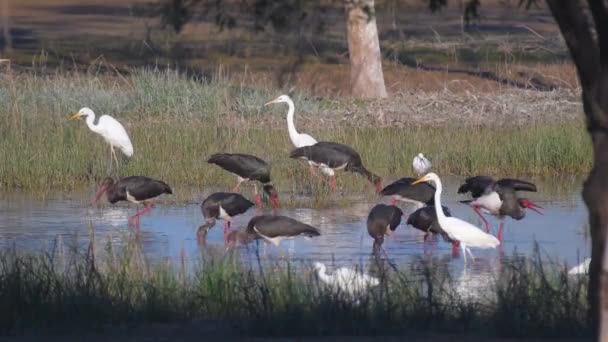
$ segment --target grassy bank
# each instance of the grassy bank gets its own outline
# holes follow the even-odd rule
[[[0,184],[10,188],[16,187],[34,190],[57,188],[71,189],[104,177],[107,173],[110,148],[82,122],[67,122],[69,116],[83,106],[89,106],[99,114],[110,113],[126,126],[135,147],[135,158],[118,172],[122,175],[145,175],[161,178],[176,186],[203,188],[232,186],[235,179],[205,162],[208,156],[219,151],[252,153],[272,162],[274,181],[281,192],[294,195],[308,187],[309,180],[302,162],[290,160],[287,156],[292,147],[286,131],[285,118],[286,106],[262,107],[263,103],[277,96],[281,92],[264,86],[263,81],[248,87],[237,81],[216,76],[210,79],[191,79],[171,71],[135,70],[131,75],[66,74],[40,75],[33,74],[3,75],[0,90],[0,160]],[[545,93],[507,89],[501,92],[476,94],[447,89],[443,91],[396,94],[386,101],[366,101],[296,97],[296,127],[320,139],[345,143],[357,149],[370,169],[387,179],[411,174],[411,158],[420,151],[429,156],[439,174],[474,174],[545,176],[586,173],[591,167],[591,148],[582,122],[577,93],[567,90]],[[349,175],[339,179],[341,189],[347,194],[373,192],[362,178]]]
[[[158,323],[192,323],[216,334],[255,336],[374,335],[405,335],[424,331],[506,337],[590,337],[590,331],[586,314],[586,277],[568,277],[564,270],[539,258],[518,260],[503,266],[497,278],[489,281],[487,293],[482,290],[466,292],[467,283],[462,283],[459,275],[451,275],[441,263],[434,264],[432,260],[422,260],[413,269],[396,269],[379,262],[374,268],[375,275],[381,278],[381,284],[361,298],[358,306],[341,293],[327,289],[303,271],[309,265],[267,264],[263,267],[242,265],[233,254],[202,254],[192,270],[186,261],[151,266],[143,255],[140,240],[128,239],[119,251],[109,242],[96,252],[94,248],[74,249],[59,245],[45,254],[23,254],[4,250],[0,255],[0,334],[30,334],[66,333],[95,330],[101,333],[122,327]]]

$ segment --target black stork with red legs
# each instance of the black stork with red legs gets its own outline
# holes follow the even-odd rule
[[[259,182],[263,184],[263,190],[269,197],[271,202],[275,209],[279,209],[278,195],[276,190],[272,184],[270,175],[271,167],[267,162],[255,156],[247,154],[216,153],[209,158],[208,163],[215,164],[227,171],[237,176],[237,183],[233,191],[239,192],[241,183],[246,181]],[[257,188],[257,186],[254,182],[254,191],[256,203],[259,208],[263,208]]]
[[[105,192],[108,201],[112,204],[121,201],[127,201],[137,205],[142,204],[146,207],[129,218],[129,226],[133,226],[133,220],[137,219],[137,226],[139,227],[141,216],[150,212],[153,207],[151,200],[163,194],[172,194],[172,189],[163,181],[153,179],[143,176],[131,176],[122,178],[115,182],[112,177],[106,177],[102,183],[100,188],[95,197],[93,204],[94,206]]]
[[[366,169],[358,152],[352,148],[342,144],[331,142],[319,142],[313,145],[300,147],[295,149],[290,152],[290,158],[301,159],[308,161],[312,166],[317,167],[322,174],[331,177],[331,183],[330,185],[332,192],[335,192],[336,184],[335,171],[342,170],[349,172],[357,173],[363,176],[375,186],[377,193],[382,189],[382,179],[378,176]]]
[[[201,209],[203,216],[206,220],[204,224],[199,227],[197,234],[199,243],[204,244],[207,232],[215,225],[217,219],[220,219],[224,221],[224,241],[226,242],[227,236],[231,226],[231,222],[233,217],[244,213],[255,205],[239,193],[217,192],[208,196],[201,204]]]
[[[488,176],[474,176],[466,179],[464,184],[459,187],[458,194],[464,194],[470,192],[473,199],[461,201],[463,203],[469,204],[484,223],[486,228],[486,232],[490,232],[490,226],[488,222],[482,215],[480,211],[487,213],[496,217],[500,220],[500,226],[497,237],[499,241],[502,241],[505,216],[509,216],[517,220],[524,219],[526,212],[526,208],[532,210],[542,215],[544,208],[529,200],[517,197],[517,191],[522,191],[537,192],[536,185],[530,182],[515,179],[507,178],[496,180]]]
[[[289,217],[277,215],[261,215],[252,218],[244,230],[236,230],[232,231],[228,234],[227,241],[228,247],[231,248],[235,246],[237,242],[243,244],[247,244],[255,240],[262,239],[267,243],[271,243],[278,247],[281,240],[288,239],[292,239],[298,237],[304,237],[309,238],[321,235],[320,231],[314,227],[296,220]]]

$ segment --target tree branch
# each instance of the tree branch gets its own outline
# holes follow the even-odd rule
[[[600,52],[600,63],[604,66],[608,66],[608,11],[605,4],[603,0],[589,0],[589,5],[595,23],[596,31],[598,36],[598,40]]]
[[[569,49],[577,69],[583,89],[590,89],[595,81],[600,64],[599,57],[599,50],[594,40],[591,29],[593,27],[589,17],[585,12],[585,5],[579,0],[546,0],[553,14]]]

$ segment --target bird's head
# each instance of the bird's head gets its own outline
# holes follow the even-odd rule
[[[278,194],[276,190],[272,184],[265,184],[263,187],[263,191],[269,196],[273,206],[275,209],[279,209],[280,207],[279,203],[277,199],[278,198]]]
[[[96,205],[97,202],[101,197],[107,190],[108,188],[114,184],[114,180],[110,177],[106,177],[103,181],[98,191],[95,196],[95,198],[92,203],[92,205]]]
[[[264,104],[264,106],[271,105],[269,104],[284,103],[288,103],[292,100],[291,99],[288,95],[281,95],[275,99]]]
[[[421,159],[425,158],[424,157],[422,153],[418,153],[417,157]]]
[[[518,201],[521,207],[529,209],[534,211],[541,215],[544,215],[544,208],[529,200],[524,198],[519,198]]]
[[[69,121],[79,119],[77,118],[83,117],[87,117],[91,115],[94,115],[94,113],[91,109],[87,107],[83,107],[75,114],[70,117]]]
[[[439,178],[435,173],[431,172],[413,182],[412,185],[418,184],[427,181],[425,182],[431,181],[436,184],[439,179]]]

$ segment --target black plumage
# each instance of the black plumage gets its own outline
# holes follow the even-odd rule
[[[243,244],[246,244],[257,239],[263,239],[267,242],[271,242],[277,247],[282,239],[291,238],[299,236],[310,237],[319,236],[320,232],[317,228],[285,216],[273,215],[261,215],[252,218],[245,229],[241,231],[234,231],[229,234],[227,240],[229,244],[234,244],[237,240]]]
[[[438,222],[435,207],[434,205],[430,205],[419,209],[415,211],[409,215],[406,223],[419,230],[425,232],[425,241],[427,238],[429,233],[435,234],[440,234],[445,241],[451,242],[451,240],[448,236],[446,232],[442,229]],[[452,215],[448,207],[442,206],[443,211],[446,216],[449,217]]]
[[[370,236],[374,239],[373,250],[374,252],[378,252],[384,240],[384,236],[392,234],[400,224],[403,213],[397,206],[390,206],[382,204],[378,204],[372,208],[368,216],[367,223],[367,229]]]
[[[467,178],[463,184],[459,187],[457,192],[460,194],[465,194],[469,192],[473,198],[477,198],[492,191],[497,187],[511,188],[516,191],[525,191],[536,192],[537,188],[533,183],[516,179],[508,178],[497,180],[489,176],[475,176]]]
[[[378,193],[383,196],[387,196],[393,198],[393,205],[395,200],[418,203],[421,205],[432,205],[434,202],[435,187],[428,182],[423,182],[411,185],[417,178],[404,177],[388,185]]]
[[[317,166],[330,168],[334,170],[344,170],[348,172],[358,173],[363,176],[376,186],[376,190],[379,191],[382,185],[382,179],[378,176],[366,169],[358,152],[352,148],[342,144],[331,142],[319,142],[313,145],[297,148],[291,151],[290,158],[300,158],[311,162]]]
[[[201,204],[201,211],[206,221],[198,230],[199,242],[204,239],[208,230],[214,226],[217,219],[225,220],[224,231],[225,239],[230,226],[232,217],[242,214],[254,206],[254,203],[250,201],[239,193],[217,192],[208,196]]]
[[[140,216],[151,211],[153,204],[146,202],[163,194],[172,194],[172,190],[165,182],[147,177],[143,176],[130,176],[119,179],[116,183],[112,177],[106,177],[95,197],[93,204],[95,204],[104,193],[111,204],[121,201],[128,201],[137,204],[141,203],[147,206],[143,211],[137,213],[129,219],[130,226],[133,219],[137,218],[138,225]]]
[[[247,154],[215,153],[208,159],[208,163],[215,164],[227,171],[232,173],[240,178],[234,190],[238,191],[241,181],[257,181],[263,184],[263,190],[270,198],[270,200],[275,208],[279,208],[278,198],[278,194],[271,182],[271,167],[267,162],[255,156]],[[256,200],[261,208],[259,197],[256,190]]]

